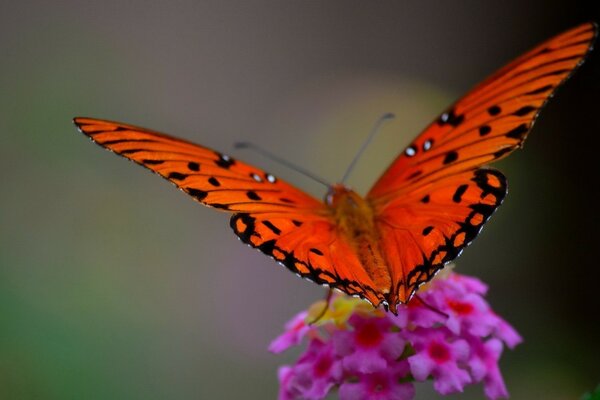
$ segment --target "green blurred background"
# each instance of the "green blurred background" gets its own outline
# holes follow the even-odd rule
[[[265,257],[239,243],[229,228],[227,216],[200,206],[153,175],[90,144],[69,122],[76,115],[118,120],[169,132],[226,152],[236,140],[251,140],[333,181],[339,179],[376,119],[384,112],[396,112],[397,120],[387,124],[358,165],[350,183],[363,193],[407,142],[458,96],[501,65],[541,41],[581,22],[600,19],[599,6],[569,1],[440,2],[436,1],[213,1],[161,2],[108,0],[95,2],[1,2],[0,15],[0,399],[272,399],[277,392],[276,369],[279,364],[292,361],[295,355],[271,356],[265,349],[289,317],[323,295],[323,289],[298,278]],[[511,183],[508,199],[477,240],[456,263],[458,272],[478,276],[490,285],[489,302],[522,333],[525,343],[503,357],[502,368],[513,399],[574,399],[600,382],[600,310],[598,254],[598,150],[600,91],[600,52],[596,52],[542,113],[524,150],[498,164]],[[258,165],[321,197],[323,188],[255,154],[230,153]],[[428,385],[420,385],[418,398],[435,398]],[[482,398],[481,386],[468,389],[466,398]]]

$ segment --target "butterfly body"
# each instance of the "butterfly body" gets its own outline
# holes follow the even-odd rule
[[[341,184],[336,184],[330,189],[330,193],[326,197],[326,203],[330,207],[338,236],[348,243],[355,253],[365,271],[373,281],[375,289],[385,296],[391,291],[391,276],[385,256],[380,246],[380,235],[376,225],[376,213],[372,206],[360,195]]]
[[[507,194],[507,182],[502,172],[484,166],[503,158],[522,146],[544,104],[582,62],[591,49],[597,30],[596,24],[586,23],[551,38],[513,61],[474,88],[433,122],[402,151],[364,197],[341,184],[332,185],[323,202],[269,173],[216,151],[181,139],[127,124],[90,118],[74,118],[78,129],[99,145],[147,168],[169,181],[200,203],[231,214],[230,226],[239,239],[274,259],[301,277],[367,300],[375,306],[383,305],[395,313],[399,303],[407,303],[420,287],[463,251],[475,238]]]

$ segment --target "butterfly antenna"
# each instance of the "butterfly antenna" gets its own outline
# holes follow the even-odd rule
[[[357,153],[347,169],[341,181],[342,185],[346,181],[354,167],[357,162],[372,140],[376,136],[384,122],[395,118],[395,115],[392,113],[385,113],[379,118],[373,127],[369,135]]]
[[[309,171],[286,160],[258,146],[253,143],[247,142],[234,142],[234,148],[239,149],[250,149],[255,151],[262,155],[287,167],[318,182],[329,188],[333,186],[330,183]]]

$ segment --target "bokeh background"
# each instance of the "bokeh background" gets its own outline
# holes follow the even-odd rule
[[[123,121],[165,131],[228,152],[234,140],[250,140],[333,181],[339,179],[376,119],[384,112],[395,112],[397,119],[387,124],[358,165],[350,183],[363,193],[401,149],[454,99],[498,67],[544,39],[581,22],[600,19],[599,6],[571,1],[440,2],[436,1],[124,1],[81,2],[3,1],[0,10],[0,399],[271,399],[277,395],[276,366],[293,360],[294,353],[274,357],[265,350],[287,319],[323,294],[323,289],[300,279],[257,252],[239,243],[229,228],[227,216],[202,207],[155,176],[95,146],[76,132],[70,121],[75,116],[90,116]],[[598,181],[600,82],[600,52],[596,52],[544,110],[524,149],[497,165],[510,179],[510,195],[479,238],[456,263],[458,271],[479,277],[490,285],[489,302],[525,337],[525,343],[503,356],[502,367],[513,398],[575,399],[600,382],[600,333]],[[256,154],[231,151],[232,155],[254,163],[321,197],[324,188]],[[419,386],[418,398],[436,398],[427,385]],[[469,388],[464,398],[482,398],[482,387]]]

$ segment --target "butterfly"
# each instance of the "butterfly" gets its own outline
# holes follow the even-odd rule
[[[407,303],[423,285],[473,241],[490,217],[503,201],[507,192],[507,181],[502,173],[485,165],[500,160],[522,146],[540,111],[555,91],[583,61],[591,49],[598,30],[594,23],[585,23],[548,40],[513,61],[476,86],[437,118],[402,151],[364,197],[342,184],[331,185],[323,202],[269,173],[222,153],[187,141],[135,126],[91,118],[74,118],[75,125],[94,142],[159,174],[200,203],[231,214],[230,226],[241,240],[284,265],[299,276],[361,298],[395,313],[399,303]]]

